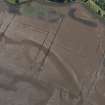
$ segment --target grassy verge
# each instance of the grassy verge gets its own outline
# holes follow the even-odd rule
[[[98,6],[94,1],[90,0],[89,0],[86,2],[85,2],[82,0],[82,3],[89,7],[90,9],[96,13],[101,17],[105,19],[105,11]]]

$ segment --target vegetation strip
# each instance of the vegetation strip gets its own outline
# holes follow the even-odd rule
[[[80,0],[92,10],[100,16],[104,18],[105,20],[105,0]],[[103,5],[102,6],[102,4],[103,4]]]

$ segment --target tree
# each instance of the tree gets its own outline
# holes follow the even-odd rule
[[[95,0],[96,4],[100,6],[101,8],[105,10],[105,0]]]

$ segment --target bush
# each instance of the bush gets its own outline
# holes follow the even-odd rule
[[[82,0],[83,2],[87,2],[89,0]]]
[[[101,11],[99,10],[97,11],[98,15],[101,15]]]
[[[105,19],[105,14],[103,16]]]

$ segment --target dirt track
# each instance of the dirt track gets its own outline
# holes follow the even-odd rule
[[[94,18],[80,3],[75,3],[70,6],[62,7],[53,7],[49,9],[62,13],[64,17],[59,17],[57,21],[52,22],[44,18],[44,19],[36,17],[29,17],[18,15],[11,14],[7,12],[1,12],[0,19],[1,26],[0,29],[1,36],[0,37],[0,97],[0,105],[92,105],[104,105],[105,101],[104,100],[104,77],[103,55],[104,51],[104,27],[97,18]],[[50,51],[47,49],[51,48]]]

